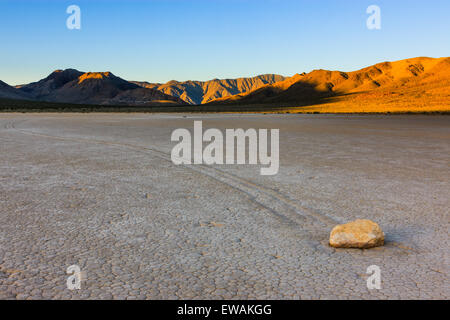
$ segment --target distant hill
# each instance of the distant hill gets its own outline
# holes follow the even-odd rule
[[[167,95],[154,89],[143,88],[137,85],[120,78],[114,75],[110,72],[90,72],[86,73],[71,69],[64,70],[56,70],[47,77],[37,82],[26,85],[19,86],[17,90],[39,101],[70,103],[81,104],[114,105],[149,105],[157,103],[183,104],[183,101],[175,97]]]
[[[0,80],[0,98],[12,99],[16,99],[20,100],[25,99],[23,100],[30,99],[29,95],[21,91],[14,87],[10,86],[4,82]]]
[[[156,89],[169,95],[181,98],[184,101],[189,104],[195,104],[193,105],[203,104],[218,98],[226,97],[255,90],[268,84],[272,84],[285,79],[282,75],[266,74],[249,78],[227,79],[220,80],[216,79],[208,81],[187,81],[183,82],[173,81],[163,84],[154,84],[146,82],[140,82],[134,81],[133,83],[146,88]]]
[[[391,62],[383,62],[357,71],[351,72],[320,70],[315,70],[309,73],[297,74],[280,82],[262,87],[250,92],[213,100],[208,104],[215,105],[227,104],[234,105],[265,105],[274,104],[290,106],[327,105],[341,103],[343,108],[345,103],[350,108],[352,104],[360,109],[370,105],[371,112],[377,110],[377,106],[384,107],[390,103],[405,104],[401,107],[423,106],[427,107],[432,105],[450,108],[450,58],[431,58],[422,57]],[[320,110],[318,106],[314,110]]]

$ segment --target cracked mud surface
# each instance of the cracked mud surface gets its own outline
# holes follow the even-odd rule
[[[0,299],[303,299],[450,299],[449,266],[450,116],[225,115],[132,114],[0,114]],[[194,120],[203,120],[203,128],[280,128],[280,170],[277,176],[259,176],[259,166],[175,166],[170,162],[171,132],[177,128],[192,128]],[[365,217],[376,221],[386,234],[386,246],[369,250],[333,249],[326,244],[333,225]],[[67,266],[78,264],[86,274],[80,290],[72,291],[66,288]],[[371,264],[381,267],[382,290],[367,290],[366,270]]]

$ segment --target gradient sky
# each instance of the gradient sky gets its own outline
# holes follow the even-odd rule
[[[444,0],[189,0],[88,0],[52,0],[0,0],[0,79],[12,85],[37,81],[56,69],[75,68],[81,71],[110,71],[124,79],[157,82],[166,82],[170,80],[207,80],[215,78],[232,78],[269,73],[277,73],[287,76],[319,68],[351,71],[379,62],[422,56],[441,57],[450,55],[450,0]],[[366,26],[366,8],[374,3],[382,9],[382,30],[368,30]],[[67,30],[66,25],[66,9],[71,3],[81,7],[82,30]]]

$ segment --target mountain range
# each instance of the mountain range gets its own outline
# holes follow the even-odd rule
[[[247,93],[221,98],[210,102],[214,104],[236,104],[240,105],[259,104],[282,104],[296,106],[303,106],[318,103],[341,100],[349,101],[349,99],[369,100],[373,98],[371,102],[375,103],[375,97],[400,95],[406,97],[413,94],[418,98],[428,97],[428,103],[435,98],[439,98],[450,107],[450,58],[431,58],[421,57],[391,62],[383,62],[357,71],[351,72],[320,70],[315,70],[309,73],[298,74],[279,82],[265,86]]]
[[[167,95],[157,90],[142,87],[120,78],[114,75],[110,72],[89,72],[85,73],[74,69],[68,69],[64,70],[57,70],[53,72],[46,78],[36,82],[16,87],[17,92],[25,98],[39,101],[102,105],[136,105],[143,106],[168,103],[171,104],[181,104],[182,102],[179,98]]]
[[[280,75],[272,74],[267,74],[249,78],[225,79],[222,80],[216,79],[208,81],[184,81],[186,82],[171,81],[165,84],[154,84],[146,82],[132,82],[146,88],[152,88],[172,96],[178,97],[189,104],[197,105],[207,103],[219,98],[229,97],[235,95],[250,92],[266,85],[274,84],[274,83],[285,80],[286,78]]]
[[[450,58],[434,58],[421,57],[391,62],[384,62],[352,72],[317,70],[288,77],[274,74],[267,74],[249,78],[245,78],[204,81],[170,81],[164,84],[134,81],[127,81],[108,72],[83,72],[73,69],[57,70],[38,82],[12,87],[0,80],[0,98],[19,100],[30,100],[79,104],[140,106],[167,105],[252,105],[259,106],[282,105],[294,107],[339,105],[344,106],[354,105],[359,107],[370,106],[375,110],[383,105],[401,105],[405,108],[412,106],[420,107],[426,105],[442,109],[450,109]]]

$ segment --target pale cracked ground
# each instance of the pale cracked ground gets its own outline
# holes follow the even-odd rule
[[[57,299],[113,298],[148,299],[264,299],[398,299],[449,299],[450,116],[338,116],[316,115],[194,115],[110,114],[0,114],[0,298]],[[170,161],[170,134],[174,128],[192,128],[194,120],[202,119],[204,128],[280,128],[280,174],[271,177],[259,175],[259,166],[175,166]],[[386,247],[369,250],[331,249],[326,243],[333,224],[349,221],[356,218],[367,218],[378,222],[387,235]],[[87,276],[79,292],[66,289],[66,267],[78,264]],[[366,286],[366,270],[371,264],[381,267],[382,289],[369,291]]]

